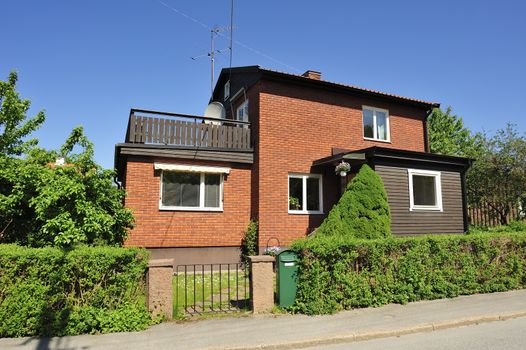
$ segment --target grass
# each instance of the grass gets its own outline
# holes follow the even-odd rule
[[[526,232],[526,221],[512,221],[507,225],[503,225],[494,227],[474,226],[470,226],[469,231],[470,234],[487,233],[505,233],[522,232]]]
[[[229,276],[228,271],[204,271],[206,272],[198,271],[194,273],[193,268],[192,271],[188,271],[185,279],[185,273],[180,271],[174,275],[173,282],[174,318],[182,318],[189,314],[199,314],[226,313],[240,309],[246,309],[249,298],[249,282],[245,270],[240,270],[236,271],[231,269]]]

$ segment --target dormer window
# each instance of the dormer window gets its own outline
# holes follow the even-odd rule
[[[389,118],[389,114],[387,110],[371,107],[363,106],[363,133],[364,139],[379,141],[390,142]]]
[[[236,113],[236,120],[241,121],[248,122],[249,120],[249,114],[248,112],[249,102],[250,101],[246,100],[237,108]]]
[[[227,81],[224,86],[224,100],[226,101],[230,96],[230,81]]]

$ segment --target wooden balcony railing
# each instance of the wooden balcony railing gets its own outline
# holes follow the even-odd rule
[[[225,119],[221,120],[210,118],[136,109],[131,109],[130,116],[126,138],[126,142],[131,143],[178,146],[193,148],[205,148],[239,150],[252,150],[250,130],[250,123]]]

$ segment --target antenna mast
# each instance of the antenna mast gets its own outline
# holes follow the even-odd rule
[[[230,21],[231,22],[230,26],[225,27],[221,27],[215,26],[210,30],[211,35],[210,37],[211,45],[210,52],[200,55],[191,57],[192,60],[196,60],[203,57],[210,57],[211,67],[211,93],[213,94],[214,85],[215,77],[215,58],[216,54],[222,53],[228,50],[230,51],[230,56],[229,60],[231,69],[232,63],[232,42],[233,20],[233,10],[234,2],[235,1],[231,0],[231,4]],[[230,29],[230,43],[228,48],[219,50],[215,50],[215,39],[218,34],[222,32]]]

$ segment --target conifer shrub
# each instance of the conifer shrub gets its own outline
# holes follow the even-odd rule
[[[387,197],[381,177],[367,165],[363,165],[357,175],[354,177],[338,202],[331,210],[321,226],[317,230],[315,234],[329,236],[336,235],[351,238],[359,238],[368,239],[385,238],[391,236],[391,223],[389,206]]]

